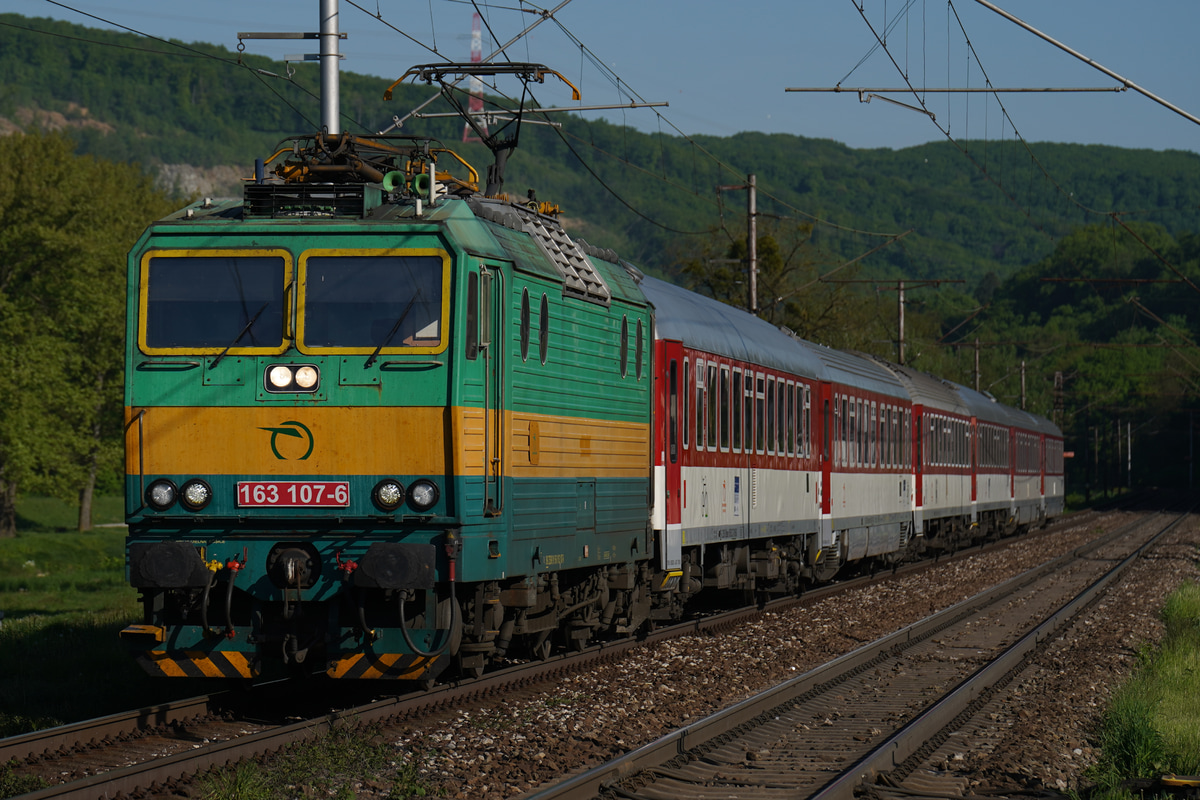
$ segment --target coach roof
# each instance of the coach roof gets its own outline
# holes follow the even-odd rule
[[[825,379],[825,369],[813,351],[814,346],[792,338],[771,324],[736,308],[651,277],[644,277],[639,285],[656,312],[656,336],[660,339],[681,341],[686,347],[812,379]]]

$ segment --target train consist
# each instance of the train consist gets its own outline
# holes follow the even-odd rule
[[[698,599],[731,590],[744,597],[777,597],[832,578],[848,564],[886,565],[1045,521],[1063,508],[1063,436],[1052,423],[961,386],[879,359],[811,344],[737,309],[642,274],[614,254],[567,235],[553,206],[480,192],[476,172],[426,138],[324,134],[295,138],[265,163],[241,200],[197,202],[151,225],[129,255],[125,415],[129,581],[140,592],[145,618],[120,634],[143,667],[156,676],[251,678],[296,670],[334,677],[432,681],[448,669],[469,676],[508,656],[538,657],[683,616]]]

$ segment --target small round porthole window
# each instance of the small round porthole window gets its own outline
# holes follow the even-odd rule
[[[520,314],[520,350],[522,361],[527,360],[528,356],[530,341],[530,303],[528,289],[523,290]]]
[[[627,377],[628,357],[628,324],[627,317],[623,316],[621,325],[620,340],[620,373],[622,377]]]
[[[541,300],[540,311],[539,336],[539,352],[541,364],[545,365],[547,361],[548,351],[549,313],[547,294],[543,293]]]
[[[640,318],[637,323],[635,349],[635,360],[636,378],[640,381],[642,377],[643,359],[644,352],[643,333],[643,323]]]

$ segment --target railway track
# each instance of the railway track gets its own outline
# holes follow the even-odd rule
[[[853,591],[874,580],[869,575],[812,590],[801,597],[776,601],[763,608],[740,609],[655,631],[645,637],[596,646],[577,654],[564,655],[491,673],[478,679],[445,685],[432,690],[363,701],[343,692],[340,707],[296,707],[297,687],[289,681],[257,688],[254,693],[236,692],[206,696],[1,740],[0,763],[18,762],[18,772],[39,775],[56,784],[27,798],[92,798],[165,792],[209,769],[274,751],[341,725],[396,724],[479,703],[496,696],[510,696],[621,657],[626,652],[643,644],[700,632],[714,633],[734,629],[763,613],[816,602],[835,594]],[[923,562],[898,568],[899,574],[924,570],[933,562]],[[1076,515],[1068,523],[1078,526],[1093,517]],[[1001,549],[1021,539],[1010,539],[987,546]]]
[[[865,785],[876,798],[964,795],[964,781],[943,774],[936,766],[966,749],[988,747],[972,722],[1041,648],[1156,541],[1187,515],[1165,522],[1160,514],[1129,524],[1026,573],[861,648],[793,680],[667,735],[618,759],[527,796],[532,800],[575,800],[598,797],[655,800],[673,798],[812,798],[822,800],[851,800]]]

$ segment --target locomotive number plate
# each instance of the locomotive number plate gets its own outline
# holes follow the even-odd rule
[[[349,503],[349,482],[327,482],[243,481],[237,483],[237,507],[347,507]]]

